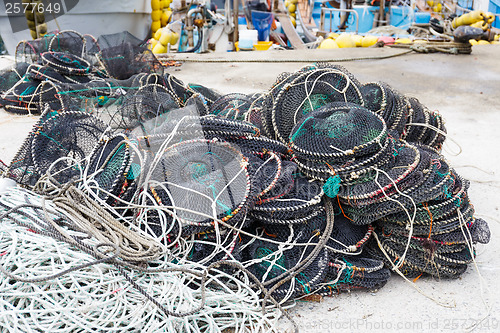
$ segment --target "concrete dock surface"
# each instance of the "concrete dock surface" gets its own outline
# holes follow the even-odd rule
[[[459,279],[451,280],[423,277],[410,284],[394,273],[386,286],[376,291],[355,291],[325,298],[320,302],[299,301],[289,312],[303,332],[384,332],[388,331],[407,332],[454,331],[499,331],[500,327],[500,77],[500,45],[474,46],[471,55],[429,54],[410,53],[402,55],[403,49],[349,49],[228,53],[221,55],[174,55],[170,60],[185,60],[180,67],[169,67],[167,71],[185,82],[198,83],[225,93],[236,92],[247,93],[268,90],[280,73],[294,71],[311,62],[330,60],[347,68],[362,82],[384,81],[402,93],[416,97],[430,109],[439,111],[445,117],[448,136],[443,152],[453,168],[462,176],[472,181],[469,194],[477,215],[489,223],[492,236],[489,244],[477,246],[476,268],[473,264]],[[8,164],[38,117],[11,115],[0,109],[0,159]],[[283,318],[278,329],[283,332],[292,332],[292,325]],[[8,66],[12,59],[4,56],[0,61],[0,68]],[[259,58],[266,62],[253,62]]]

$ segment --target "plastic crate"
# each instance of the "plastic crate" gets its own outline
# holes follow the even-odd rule
[[[488,11],[494,14],[500,15],[500,0],[490,0]],[[500,29],[500,17],[498,16],[496,16],[495,20],[492,25],[493,27],[498,28]]]
[[[391,6],[391,13],[390,24],[404,30],[406,30],[411,26],[414,19],[414,11],[411,7],[407,6]]]
[[[358,6],[356,5],[352,8],[358,13],[359,21],[358,33],[365,33],[370,30],[371,30],[373,26],[374,12],[378,10],[378,7],[372,6]],[[330,15],[328,12],[325,17],[325,31],[337,31],[340,23],[340,12],[331,12],[332,17],[331,26],[330,28]],[[317,1],[315,4],[312,16],[315,22],[318,27],[320,26],[321,2]],[[356,18],[352,13],[349,17],[347,24],[348,28],[345,30],[348,32],[354,32],[356,29]],[[331,7],[327,2],[327,8],[331,8]]]

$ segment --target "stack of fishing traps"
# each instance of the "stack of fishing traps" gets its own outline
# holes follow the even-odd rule
[[[410,277],[429,275],[439,278],[457,278],[475,258],[474,244],[488,243],[490,235],[487,223],[476,217],[467,193],[469,182],[459,176],[440,153],[447,133],[441,116],[382,82],[362,84],[342,66],[323,63],[307,66],[293,73],[282,73],[268,91],[248,95],[237,93],[223,94],[198,84],[185,84],[163,70],[162,66],[128,36],[100,39],[116,41],[111,46],[73,32],[65,32],[37,41],[29,48],[28,64],[19,62],[13,70],[2,74],[0,103],[9,112],[40,114],[40,119],[3,175],[23,186],[0,196],[2,220],[0,252],[17,254],[0,258],[5,284],[16,285],[17,295],[0,291],[2,303],[13,312],[2,311],[0,325],[47,327],[52,311],[66,318],[60,329],[70,331],[77,320],[66,309],[74,297],[64,294],[80,279],[83,286],[93,283],[98,269],[106,272],[86,297],[96,300],[107,284],[133,291],[133,298],[145,301],[146,308],[124,300],[128,295],[110,292],[108,301],[125,310],[113,325],[94,313],[84,318],[87,325],[102,331],[131,326],[132,320],[123,313],[134,310],[141,325],[150,325],[148,312],[154,307],[157,330],[172,327],[202,331],[232,327],[248,331],[272,329],[282,305],[311,294],[329,295],[344,290],[381,288],[395,269]],[[20,301],[35,292],[41,300],[48,294],[33,288],[36,282],[61,295],[54,303]],[[47,313],[21,321],[15,313],[26,313],[30,307]],[[45,254],[55,260],[41,262],[35,257],[44,251],[44,242],[51,244]],[[124,59],[137,66],[124,72]],[[225,297],[237,305],[234,310],[221,300]]]

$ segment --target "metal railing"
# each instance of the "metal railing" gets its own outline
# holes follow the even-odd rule
[[[356,10],[352,9],[345,9],[327,8],[323,7],[325,8],[321,8],[320,21],[320,25],[319,29],[322,31],[325,31],[325,17],[327,12],[329,13],[330,17],[330,32],[332,32],[333,16],[333,12],[343,12],[347,13],[348,12],[353,13],[356,19],[356,27],[355,31],[356,35],[358,33],[359,23],[359,15]]]

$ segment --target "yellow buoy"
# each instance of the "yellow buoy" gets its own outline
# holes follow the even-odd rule
[[[289,13],[295,13],[296,9],[296,5],[292,3],[287,7]]]
[[[483,18],[484,14],[483,11],[479,10],[475,10],[468,13],[464,14],[459,17],[454,18],[452,22],[452,27],[455,28],[462,25],[469,25],[484,19]]]
[[[160,0],[151,0],[151,7],[153,11],[158,10],[162,9],[161,8]]]
[[[362,43],[363,37],[359,35],[352,35],[352,38],[355,43],[356,48],[357,47],[361,47],[362,45]]]
[[[338,37],[337,37],[335,41],[340,48],[352,48],[356,47],[355,41],[352,38],[350,34],[342,34]]]
[[[494,40],[497,41],[499,41],[500,39],[500,34],[499,36],[498,34],[494,36]]]
[[[495,14],[488,12],[483,12],[482,15],[483,15],[483,19],[485,22],[490,24],[494,22],[495,18]]]
[[[339,48],[338,44],[332,39],[326,38],[328,39],[323,40],[320,45],[319,48],[320,49],[335,49]]]
[[[469,42],[471,45],[478,45],[478,41],[474,39],[470,39]]]
[[[161,21],[153,21],[152,24],[151,28],[153,33],[154,34],[157,30],[161,28]]]
[[[294,17],[290,16],[289,17],[289,18],[293,26],[296,28],[296,19]]]
[[[490,45],[490,43],[488,41],[484,40],[480,40],[476,43],[479,45]]]
[[[153,38],[149,40],[148,43],[148,49],[153,50],[154,47],[159,43],[158,40],[155,39]]]
[[[158,41],[160,39],[162,31],[162,29],[159,29],[154,33],[153,38]]]
[[[437,4],[432,7],[432,8],[434,12],[438,12],[438,13],[442,11],[442,5],[441,3],[437,3]]]
[[[364,37],[363,36],[362,43],[362,47],[368,47],[372,46],[376,44],[378,40],[378,37],[376,36],[368,35]]]
[[[172,40],[172,32],[168,29],[162,29],[161,37],[160,37],[159,41],[163,46],[167,46]]]
[[[285,0],[284,4],[285,8],[289,8],[287,7],[289,6],[291,2],[289,0]]]
[[[408,44],[412,43],[412,40],[409,38],[400,38],[395,41],[395,44]]]
[[[151,17],[153,21],[160,21],[162,14],[162,10],[153,10],[151,14]]]
[[[491,41],[490,44],[500,44],[500,42],[495,40],[493,41]]]
[[[290,3],[297,4],[298,2],[298,0],[289,0]]]
[[[179,34],[175,32],[172,32],[171,42],[171,46],[172,45],[178,44],[177,43],[179,39]]]
[[[472,27],[479,28],[485,31],[487,30],[489,25],[488,24],[487,22],[481,20],[481,21],[476,22],[470,25]]]
[[[337,33],[332,33],[334,32],[330,33],[327,35],[327,38],[335,39],[339,36],[341,35]]]
[[[166,53],[167,50],[165,46],[164,47],[161,43],[157,43],[152,50],[153,55],[154,54],[157,54]]]
[[[170,20],[172,15],[172,12],[169,7],[169,9],[163,11],[161,18],[161,23],[163,27],[167,25]]]

